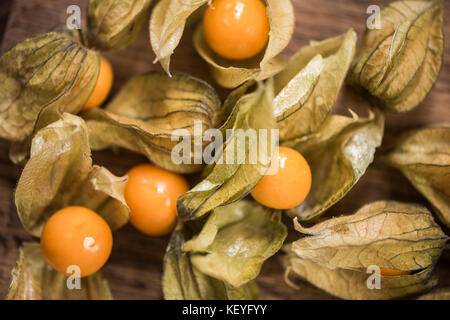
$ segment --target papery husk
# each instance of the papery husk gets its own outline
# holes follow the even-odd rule
[[[165,169],[180,173],[190,173],[201,170],[203,164],[195,162],[193,151],[189,161],[178,164],[172,160],[172,150],[180,141],[173,137],[183,136],[191,137],[192,151],[199,144],[204,145],[196,142],[197,135],[194,125],[197,120],[199,124],[199,134],[203,135],[204,131],[215,127],[219,120],[220,101],[214,89],[206,83],[202,81],[184,74],[175,74],[171,77],[159,72],[151,72],[137,76],[130,80],[104,109],[95,109],[83,114],[83,118],[88,122],[90,144],[93,150],[100,150],[113,147],[121,147],[144,155],[153,163]],[[179,133],[181,129],[185,133]]]
[[[274,109],[281,141],[300,137],[312,133],[320,127],[327,117],[335,102],[354,57],[357,36],[352,28],[345,33],[339,36],[321,41],[311,41],[310,45],[303,48],[294,56],[280,74],[276,75],[274,79],[275,94]]]
[[[441,124],[425,128],[413,130],[405,133],[400,137],[396,147],[385,158],[388,163],[401,171],[413,185],[416,189],[424,195],[432,205],[440,220],[445,224],[450,227],[450,124]]]
[[[295,221],[296,230],[306,235],[285,248],[288,253],[285,262],[287,268],[295,274],[330,293],[344,299],[392,299],[420,293],[429,290],[437,284],[437,277],[435,267],[448,239],[427,209],[420,205],[390,201],[378,201],[364,206],[354,214],[330,219],[309,228],[305,228]],[[381,289],[369,289],[366,281],[372,272],[365,271],[373,265],[379,268],[411,272],[407,275],[393,276],[379,276],[381,281]]]
[[[126,47],[135,41],[143,24],[148,16],[151,0],[90,0],[88,8],[87,31],[87,42],[90,47],[100,51],[104,51],[121,49]]]
[[[280,249],[287,235],[287,229],[281,221],[281,211],[265,208],[254,202],[242,200],[230,205],[215,209],[209,216],[201,231],[182,246],[183,251],[189,252],[192,264],[200,271],[207,275],[223,281],[235,288],[246,284],[257,277],[263,263]]]
[[[182,250],[183,244],[192,236],[193,232],[186,226],[180,223],[172,234],[170,242],[165,255],[164,262],[162,284],[164,296],[165,300],[254,300],[259,298],[259,291],[255,282],[250,282],[245,285],[238,288],[233,288],[222,281],[206,275],[199,271],[193,264],[191,260],[191,254]]]
[[[281,143],[300,152],[308,162],[312,172],[312,184],[310,192],[304,201],[298,206],[289,210],[289,215],[294,216],[301,220],[308,220],[319,218],[326,210],[345,196],[359,180],[373,160],[376,149],[381,144],[384,128],[384,120],[381,114],[376,115],[370,111],[368,117],[360,117],[351,111],[352,117],[337,115],[330,115],[319,129],[311,135]]]
[[[113,230],[118,228],[128,222],[129,212],[124,199],[124,189],[128,177],[116,177],[105,168],[92,165],[91,153],[88,141],[87,127],[81,118],[65,113],[60,120],[40,130],[33,139],[31,149],[31,156],[22,173],[15,192],[15,202],[19,218],[26,231],[39,238],[43,227],[48,218],[58,211],[68,206],[83,206],[91,209],[101,215]]]
[[[444,44],[442,27],[443,19],[442,0],[432,1],[400,1],[394,2],[385,7],[380,13],[381,23],[381,29],[367,30],[363,46],[353,64],[348,80],[350,84],[362,87],[370,94],[375,105],[392,112],[405,112],[411,110],[423,101],[436,81],[443,62],[443,56]]]
[[[211,50],[204,38],[202,26],[198,26],[194,33],[193,42],[195,48],[198,53],[211,67],[213,77],[221,86],[229,88],[234,88],[251,79],[259,81],[264,80],[278,73],[285,67],[286,63],[284,58],[280,54],[286,47],[289,43],[294,31],[295,19],[293,6],[290,0],[265,0],[270,26],[269,41],[264,51],[252,58],[246,60],[236,61],[223,58]]]
[[[179,198],[177,203],[178,215],[181,220],[190,220],[198,218],[218,207],[229,204],[242,198],[249,193],[269,169],[272,156],[277,142],[271,131],[275,125],[275,120],[273,114],[273,84],[270,80],[266,85],[259,83],[255,92],[243,96],[239,99],[225,124],[221,128],[223,143],[212,162],[204,170],[202,174],[203,180],[190,190]],[[256,130],[256,143],[250,146],[246,138],[244,146],[239,147],[238,142],[240,128],[245,132],[249,130]],[[236,150],[244,153],[245,159],[240,164]],[[267,140],[263,138],[259,129],[266,129]],[[231,160],[226,157],[229,150],[234,150]],[[266,152],[260,152],[264,142]],[[251,151],[250,147],[256,147],[256,154]],[[227,137],[226,131],[231,129],[231,135]],[[250,161],[253,156],[257,157],[255,162]]]
[[[11,274],[12,279],[6,299],[9,300],[113,300],[107,280],[103,278],[101,272],[80,279],[80,288],[69,289],[68,282],[73,283],[70,279],[54,270],[46,261],[42,253],[39,243],[35,242],[27,242],[22,245],[19,252],[19,258]]]
[[[3,85],[0,95],[0,138],[19,143],[29,143],[30,136],[39,129],[58,119],[59,115],[65,112],[76,114],[80,111],[95,88],[99,72],[100,59],[97,53],[86,48],[67,33],[51,32],[37,37],[28,39],[20,43],[3,55],[0,59],[0,81]]]

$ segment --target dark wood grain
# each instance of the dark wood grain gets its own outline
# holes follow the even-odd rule
[[[399,132],[411,128],[450,120],[450,50],[447,46],[444,57],[445,63],[439,79],[432,92],[420,106],[407,114],[398,115],[386,114],[386,132],[383,145],[378,151],[374,162],[360,181],[346,197],[328,211],[329,215],[352,212],[367,202],[383,199],[391,199],[416,202],[428,205],[426,201],[408,182],[400,173],[388,167],[380,161],[380,156],[390,148]],[[132,227],[128,226],[115,233],[113,254],[103,270],[110,283],[115,299],[162,299],[161,282],[162,261],[168,238],[151,238],[138,233]],[[285,52],[287,56],[291,55],[312,39],[318,40],[338,35],[353,27],[361,39],[367,17],[366,8],[372,4],[384,5],[390,1],[362,0],[292,0],[295,6],[296,18],[296,29],[291,43]],[[8,156],[8,143],[0,140],[0,297],[5,296],[9,283],[9,273],[15,262],[20,244],[32,238],[21,228],[12,200],[14,187],[22,169],[10,163]],[[15,0],[2,44],[2,53],[27,37],[43,33],[55,26],[65,22],[67,5],[78,3],[84,9],[88,1],[62,0]],[[150,70],[161,70],[160,66],[151,64],[154,58],[148,39],[148,30],[144,27],[137,42],[127,49],[106,54],[114,66],[116,79],[114,92],[131,76]],[[333,297],[307,283],[300,283],[300,290],[295,290],[284,284],[282,269],[275,256],[265,264],[258,280],[264,299],[332,299]],[[191,46],[192,28],[187,29],[172,61],[172,70],[188,73],[214,84],[205,64]],[[107,151],[94,153],[95,162],[107,167],[116,174],[124,174],[131,166],[145,161],[144,157],[125,151],[116,152]],[[368,106],[367,102],[348,88],[343,88],[334,111],[343,114],[349,107],[364,115]],[[450,286],[450,255],[446,252],[439,263],[440,286]],[[450,5],[445,0],[445,41],[450,44]],[[223,100],[228,91],[216,86]],[[291,234],[288,239],[295,239],[295,234]]]

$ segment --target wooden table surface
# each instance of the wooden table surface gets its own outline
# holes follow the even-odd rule
[[[384,165],[378,158],[393,144],[393,138],[400,132],[407,129],[450,120],[450,48],[446,47],[444,65],[439,80],[431,93],[419,107],[408,113],[399,115],[386,115],[386,130],[383,145],[378,151],[374,162],[360,181],[345,198],[329,210],[332,215],[351,212],[370,201],[391,199],[402,201],[413,201],[427,205],[426,201],[399,172]],[[169,237],[153,238],[142,235],[129,225],[115,233],[114,248],[111,257],[104,269],[104,275],[109,281],[115,299],[162,299],[161,282],[162,260]],[[296,27],[294,36],[285,53],[289,57],[312,39],[319,40],[338,35],[353,27],[361,40],[367,18],[366,9],[371,4],[385,5],[389,0],[292,0],[296,14]],[[20,244],[32,238],[21,228],[12,199],[15,186],[22,168],[12,164],[8,157],[9,143],[0,139],[0,297],[6,296],[10,280],[10,271],[16,261]],[[5,17],[5,10],[9,11],[9,18],[2,42],[1,53],[28,37],[44,33],[58,24],[65,23],[67,5],[78,4],[85,10],[88,0],[18,0],[10,1],[2,0],[0,7],[0,17]],[[126,49],[106,54],[115,68],[115,92],[128,79],[137,74],[152,70],[161,70],[160,66],[151,64],[154,58],[148,39],[148,28],[146,24],[135,44]],[[295,290],[284,284],[283,271],[276,256],[265,263],[258,281],[264,299],[332,299],[333,297],[307,283],[300,283],[300,290]],[[207,66],[195,52],[191,44],[192,27],[185,31],[183,39],[172,60],[171,69],[188,73],[214,84],[223,100],[228,91],[217,87],[209,75]],[[132,165],[147,161],[144,157],[125,151],[117,153],[107,151],[93,153],[96,164],[104,165],[116,174],[124,174]],[[333,112],[344,114],[349,107],[360,113],[365,114],[368,103],[347,88],[343,88]],[[446,251],[439,262],[440,286],[450,286],[450,254]],[[450,44],[450,2],[445,0],[445,43]],[[289,239],[295,239],[295,233],[291,232]],[[290,220],[284,219],[289,226]],[[450,235],[448,228],[445,232]]]

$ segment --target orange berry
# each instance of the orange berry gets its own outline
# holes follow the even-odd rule
[[[205,13],[203,23],[203,31],[206,42],[214,52],[227,59],[240,60],[251,58],[263,50],[268,41],[270,28],[269,20],[266,11],[266,7],[261,0],[214,0]]]
[[[112,67],[109,61],[101,55],[100,60],[100,69],[96,85],[93,92],[81,111],[85,111],[101,106],[107,98],[111,90],[113,83],[114,79],[114,75]]]
[[[295,207],[304,201],[310,190],[311,186],[311,172],[308,163],[300,153],[288,147],[278,147],[278,154],[275,153],[269,172],[275,173],[271,175],[269,174],[264,176],[251,193],[254,199],[265,206],[276,209],[287,209]]]
[[[383,276],[396,276],[407,275],[411,274],[411,271],[403,271],[390,269],[384,268],[380,268],[380,274]]]
[[[68,267],[74,266],[79,268],[81,277],[88,276],[99,270],[109,258],[112,248],[113,239],[111,229],[103,218],[91,210],[83,207],[77,207],[73,206],[64,208],[51,216],[46,223],[43,229],[40,241],[42,251],[47,261],[54,269],[63,274],[69,276],[75,272]]]
[[[154,236],[159,236],[169,234],[174,228],[176,224],[177,212],[177,198],[189,190],[189,185],[183,176],[168,171],[149,164],[144,164],[132,168],[128,173],[128,181],[125,190],[125,200],[131,211],[130,221],[132,225],[143,233]]]

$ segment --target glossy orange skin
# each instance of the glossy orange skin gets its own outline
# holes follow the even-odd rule
[[[411,271],[403,271],[390,269],[384,268],[380,268],[380,274],[383,276],[396,276],[407,275],[411,274]]]
[[[144,164],[132,168],[128,173],[128,181],[125,190],[125,200],[131,211],[130,221],[133,226],[145,234],[153,236],[160,236],[168,234],[173,230],[176,224],[177,214],[177,209],[176,205],[178,197],[185,193],[189,190],[189,185],[183,176],[179,175],[149,164]]]
[[[277,172],[272,175],[265,175],[253,190],[251,194],[255,200],[267,207],[278,209],[289,209],[295,207],[304,201],[310,190],[312,179],[310,167],[305,159],[299,152],[287,147],[278,147],[278,155],[275,153],[269,172]],[[275,169],[278,162],[278,170]]]
[[[95,88],[82,110],[82,111],[86,111],[95,108],[100,107],[104,102],[107,98],[111,90],[113,84],[114,78],[113,68],[110,63],[105,57],[101,56],[100,59],[100,70]]]
[[[45,225],[43,229],[40,241],[42,251],[49,264],[56,270],[64,275],[69,276],[74,273],[68,271],[68,266],[75,265],[79,267],[81,277],[89,276],[97,271],[105,264],[109,257],[112,249],[113,239],[112,233],[110,228],[104,219],[93,211],[83,207],[67,207],[52,215]]]
[[[267,44],[269,36],[270,26],[265,6],[261,0],[214,0],[205,13],[203,21],[203,31],[206,42],[213,51],[224,58],[235,60],[241,60],[250,58],[261,52]]]

